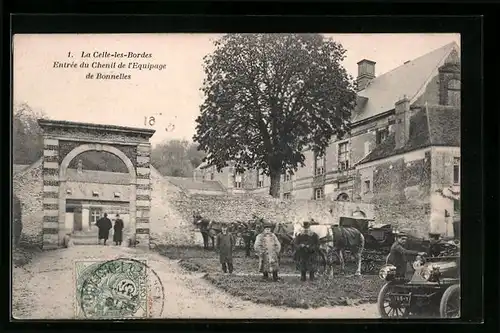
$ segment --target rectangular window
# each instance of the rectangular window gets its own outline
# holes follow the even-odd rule
[[[210,174],[210,180],[214,180],[214,174],[212,171]]]
[[[454,200],[454,211],[455,213],[460,212],[460,200]]]
[[[100,209],[92,209],[89,216],[90,218],[90,222],[94,224],[101,218],[102,210]]]
[[[365,180],[364,183],[364,193],[369,193],[371,190],[371,181],[369,180]]]
[[[292,176],[291,174],[287,172],[286,174],[285,172],[285,182],[288,182],[292,180]]]
[[[448,89],[447,93],[448,93],[447,99],[448,105],[453,106],[459,107],[461,105],[460,92],[460,86],[461,84],[459,80],[450,80],[448,83]]]
[[[322,188],[316,188],[314,191],[314,199],[317,200],[322,200],[324,197],[324,189]]]
[[[386,128],[382,128],[384,129],[379,129],[376,134],[376,143],[379,144],[381,143],[387,138],[388,134],[388,129]]]
[[[453,180],[454,184],[460,184],[460,157],[456,157],[454,158],[453,169]]]
[[[287,200],[291,199],[291,193],[287,192],[289,193],[284,193],[283,195],[283,199]]]
[[[324,174],[325,172],[324,167],[325,161],[325,157],[323,156],[315,156],[315,170],[314,174],[315,176]]]
[[[344,142],[339,144],[338,155],[338,169],[341,170],[345,170],[349,169],[349,151],[348,142]]]

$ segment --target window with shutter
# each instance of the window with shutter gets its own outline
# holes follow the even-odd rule
[[[341,170],[347,170],[349,167],[349,151],[348,142],[342,142],[344,143],[340,143],[338,147],[339,147],[338,152],[339,150],[338,157],[338,169]]]
[[[448,81],[447,92],[447,99],[448,105],[453,106],[459,107],[461,105],[460,100],[460,93],[461,89],[460,85],[461,85],[460,81],[455,79],[451,79],[453,80]]]

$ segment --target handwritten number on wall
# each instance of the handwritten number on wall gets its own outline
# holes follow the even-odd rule
[[[155,117],[151,116],[150,116],[148,120],[148,117],[144,117],[144,124],[145,126],[149,125],[150,126],[154,126],[155,124]]]

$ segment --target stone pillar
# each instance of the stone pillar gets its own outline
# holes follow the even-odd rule
[[[91,230],[89,223],[90,216],[89,215],[89,206],[87,205],[82,205],[82,219],[83,229],[84,233],[85,231],[87,232]]]
[[[59,141],[55,139],[44,138],[43,179],[43,218],[43,249],[48,249],[57,248],[59,243],[59,194],[60,190],[59,175]]]
[[[137,147],[137,167],[136,172],[137,182],[135,194],[136,209],[135,216],[135,226],[136,240],[139,241],[138,247],[145,247],[149,248],[150,236],[150,227],[149,223],[150,219],[151,203],[151,191],[150,168],[150,160],[151,144],[142,144]],[[132,213],[130,218],[132,221]]]

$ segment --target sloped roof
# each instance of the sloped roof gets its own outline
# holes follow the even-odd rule
[[[31,165],[21,164],[13,164],[13,174],[19,173],[20,172],[28,168]]]
[[[164,178],[173,184],[186,190],[209,191],[226,192],[222,185],[217,181],[204,180],[202,181],[197,181],[191,178],[177,177],[173,177],[165,176]]]
[[[434,106],[423,107],[412,116],[410,120],[410,129],[409,138],[405,146],[399,149],[395,149],[395,132],[391,133],[382,143],[377,146],[363,159],[358,164],[362,164],[384,158],[431,146],[449,146],[460,147],[460,108],[449,106],[444,106],[436,105]]]
[[[411,104],[423,93],[428,82],[438,74],[438,68],[443,65],[449,54],[454,50],[459,51],[458,45],[453,42],[415,59],[373,79],[366,88],[358,92],[358,98],[356,108],[352,118],[352,122],[357,122],[394,109],[394,104],[404,96],[408,96]]]

